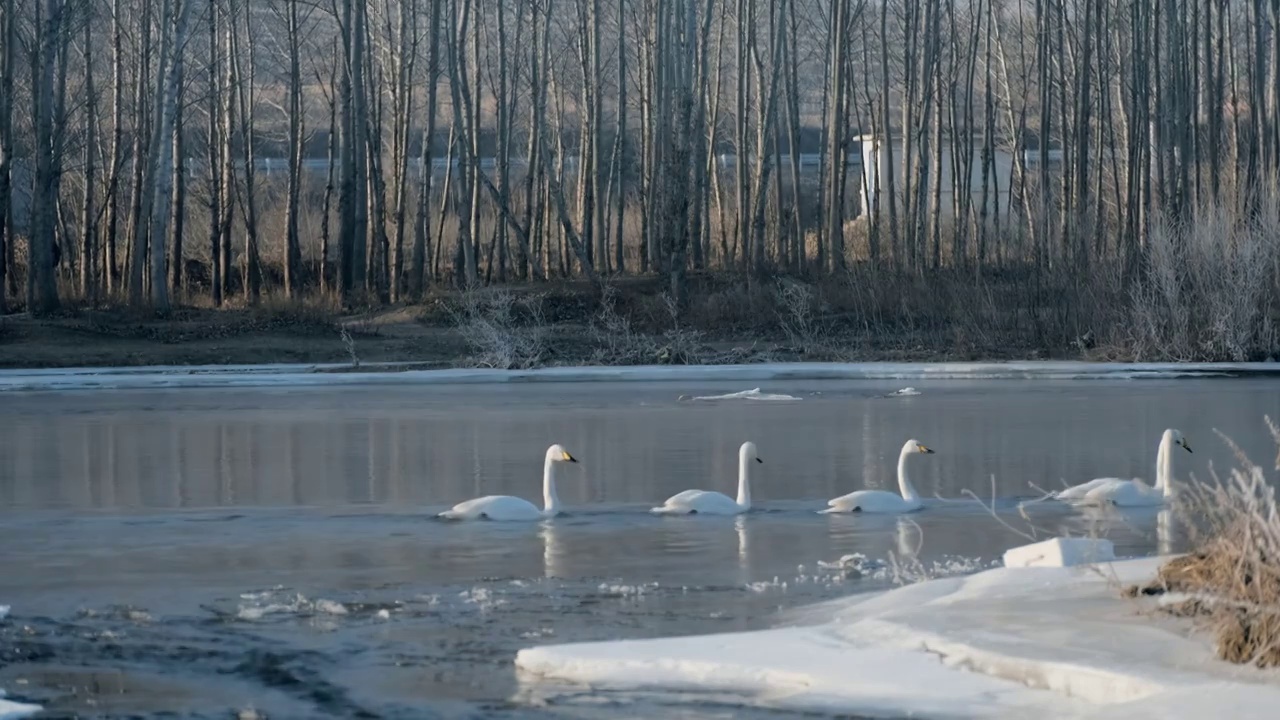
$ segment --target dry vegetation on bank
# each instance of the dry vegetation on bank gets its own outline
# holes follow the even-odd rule
[[[34,319],[25,315],[0,318],[0,367],[268,362],[340,362],[415,361],[431,367],[470,366],[525,368],[550,365],[709,364],[774,361],[953,360],[1068,358],[1129,361],[1262,360],[1276,356],[1280,254],[1280,213],[1273,208],[1246,222],[1234,222],[1227,213],[1210,213],[1184,225],[1155,227],[1145,260],[1129,283],[1116,263],[1097,263],[1087,270],[1058,266],[1051,272],[1026,263],[984,268],[945,267],[916,273],[865,263],[815,281],[792,277],[755,278],[725,272],[689,274],[683,308],[670,293],[665,277],[610,278],[598,286],[582,279],[500,285],[461,292],[437,290],[421,303],[350,310],[326,299],[290,300],[268,295],[258,307],[220,308],[181,307],[162,314],[96,307],[69,307],[53,318]]]
[[[1171,594],[1161,608],[1169,613],[1206,620],[1216,635],[1218,657],[1229,662],[1267,667],[1280,666],[1280,510],[1277,506],[1274,486],[1261,467],[1250,461],[1236,445],[1223,436],[1236,455],[1239,466],[1223,477],[1213,470],[1210,482],[1192,485],[1178,500],[1177,513],[1193,531],[1192,552],[1174,559],[1162,567],[1155,582],[1144,588],[1130,588],[1130,594],[1159,595]],[[1267,417],[1271,433],[1280,447],[1280,429]],[[1275,468],[1280,471],[1280,457]]]

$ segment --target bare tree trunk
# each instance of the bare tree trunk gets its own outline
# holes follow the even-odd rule
[[[455,254],[455,277],[459,287],[468,287],[478,280],[473,234],[478,230],[473,221],[477,216],[478,196],[470,186],[479,184],[476,175],[480,159],[471,157],[475,153],[472,136],[478,133],[479,118],[473,115],[474,109],[467,86],[465,54],[467,33],[471,15],[472,0],[452,0],[454,24],[450,45],[450,85],[455,127],[458,132],[458,146],[464,150],[459,159],[459,180],[463,181],[459,190],[460,195],[471,198],[471,207],[458,213],[457,247]]]
[[[617,103],[612,182],[614,186],[615,205],[613,237],[614,247],[613,270],[620,274],[625,273],[625,252],[624,223],[627,192],[626,187],[628,176],[626,171],[627,155],[627,118],[629,111],[627,104],[627,47],[625,29],[626,0],[617,0]]]
[[[481,12],[478,6],[479,0],[474,0],[477,5],[473,11],[476,17],[473,22],[472,57],[472,81],[467,91],[470,138],[469,157],[469,212],[470,216],[469,255],[464,255],[464,261],[468,258],[471,269],[468,274],[474,283],[479,280],[480,237],[482,215],[481,204],[482,195],[479,177],[482,171],[482,140],[483,118],[482,96],[483,80],[481,30]]]
[[[598,233],[597,213],[599,176],[597,164],[599,139],[599,58],[598,43],[599,37],[598,0],[578,0],[576,8],[578,18],[577,47],[581,78],[581,91],[578,166],[577,180],[578,184],[577,202],[581,237],[586,249],[586,257],[594,264],[603,261],[606,269],[608,261]]]
[[[413,265],[410,281],[411,291],[415,297],[421,298],[427,286],[427,240],[430,233],[430,201],[433,176],[433,148],[437,116],[437,98],[439,67],[439,46],[441,10],[445,3],[441,0],[430,2],[431,12],[427,33],[428,53],[426,91],[425,122],[420,153],[421,174],[419,179],[417,213],[414,234]]]
[[[355,53],[355,28],[358,0],[341,0],[342,63],[344,67],[339,91],[342,117],[340,170],[341,174],[338,204],[339,226],[338,242],[339,262],[337,277],[339,293],[343,302],[348,303],[354,299],[358,281],[363,282],[362,274],[356,274],[356,209],[358,192],[356,146],[363,142],[357,139],[356,105],[364,102],[362,95],[358,99],[353,79],[355,65],[362,65],[361,56]]]
[[[12,124],[15,65],[15,47],[17,43],[15,8],[15,0],[3,0],[0,11],[0,37],[3,41],[0,51],[0,316],[7,311],[6,297],[11,279],[9,267],[12,240],[9,231],[12,208],[12,159],[13,153]]]
[[[696,37],[688,38],[688,52],[694,53],[685,59],[694,75],[689,90],[694,113],[688,133],[692,144],[689,166],[692,176],[689,193],[689,218],[688,241],[693,247],[692,259],[694,267],[700,269],[706,266],[706,238],[709,221],[709,173],[714,161],[714,151],[709,147],[708,128],[709,101],[707,97],[710,85],[709,42],[714,6],[713,0],[708,0],[703,6],[702,24]],[[697,13],[696,0],[686,0],[689,4],[686,32],[693,33],[697,27]],[[621,214],[618,221],[621,233]],[[684,267],[683,255],[679,264]]]
[[[832,99],[829,104],[827,123],[827,151],[830,170],[826,189],[826,236],[829,244],[828,265],[827,270],[832,273],[843,271],[845,264],[845,254],[843,232],[843,195],[840,191],[840,170],[848,161],[842,134],[844,123],[846,98],[844,92],[846,81],[844,73],[848,64],[847,50],[849,42],[849,0],[836,0],[832,13],[832,25],[828,72],[830,79]]]
[[[158,208],[159,196],[164,192],[166,205],[172,180],[168,159],[171,148],[172,117],[168,115],[167,92],[169,74],[171,70],[170,57],[173,51],[173,34],[174,3],[184,0],[162,0],[159,25],[161,34],[153,100],[150,108],[153,116],[149,126],[151,131],[146,147],[145,185],[142,189],[139,227],[144,229],[139,236],[149,238],[150,244],[136,243],[134,250],[134,268],[144,265],[149,269],[150,299],[157,310],[164,311],[168,309],[167,281],[164,273],[165,231],[167,224],[167,207],[163,211]],[[131,298],[137,297],[135,304],[141,305],[143,282],[129,288]]]
[[[220,307],[223,301],[222,250],[222,228],[223,204],[227,201],[222,192],[222,155],[226,146],[226,139],[222,133],[221,90],[222,53],[219,29],[220,10],[215,0],[211,0],[207,12],[208,39],[210,52],[207,68],[209,91],[207,103],[208,123],[206,160],[209,191],[208,209],[209,215],[208,225],[210,254],[211,299],[215,307]]]
[[[83,51],[85,82],[85,130],[83,184],[80,225],[81,239],[80,244],[79,289],[83,299],[92,305],[97,299],[97,275],[98,269],[96,260],[97,218],[95,206],[98,121],[98,100],[96,90],[93,51],[93,14],[84,22],[83,41]],[[0,208],[0,227],[4,224],[4,210]],[[0,157],[4,156],[4,149],[0,147]],[[0,297],[4,286],[0,283]],[[4,242],[0,239],[0,248]],[[4,302],[0,299],[0,308]],[[0,229],[1,237],[4,229]],[[7,103],[4,99],[0,103]]]
[[[787,138],[789,151],[789,176],[791,188],[791,221],[789,250],[783,265],[795,272],[804,272],[805,243],[803,198],[801,184],[801,130],[800,103],[801,89],[799,79],[799,47],[796,1],[787,4],[788,42],[785,61]]]
[[[151,26],[152,5],[150,0],[142,0],[142,13],[139,20],[141,56],[135,80],[135,123],[132,161],[133,165],[130,219],[130,236],[127,254],[129,270],[128,293],[130,305],[140,306],[145,296],[144,280],[145,276],[149,223],[149,217],[144,214],[145,178],[146,156],[151,132],[147,99],[149,94],[147,86],[150,73],[150,60],[152,51]]]
[[[172,297],[180,302],[184,283],[185,250],[184,246],[188,191],[187,190],[188,180],[184,109],[185,79],[185,61],[176,66],[178,95],[175,107],[172,140],[172,167],[173,177],[171,229],[171,255],[168,260],[170,270]],[[183,0],[185,6],[194,0]]]
[[[1206,16],[1205,42],[1206,68],[1206,76],[1211,76],[1210,85],[1211,91],[1208,106],[1208,133],[1211,199],[1216,206],[1221,200],[1221,148],[1224,132],[1222,116],[1226,97],[1225,90],[1225,26],[1226,8],[1212,0],[1205,3],[1210,13],[1216,6],[1216,34],[1213,25]]]
[[[57,117],[55,93],[60,76],[65,78],[66,66],[58,66],[57,59],[64,42],[65,6],[63,0],[41,0],[35,3],[35,25],[39,30],[33,78],[37,80],[33,89],[33,121],[35,136],[35,182],[32,201],[32,228],[29,238],[30,252],[27,289],[28,310],[34,315],[43,315],[58,311],[59,304],[54,263],[54,246],[56,227],[56,204],[60,188],[61,165],[60,138],[63,118]]]
[[[592,230],[596,247],[593,263],[602,272],[609,273],[610,259],[607,246],[606,211],[603,196],[604,179],[601,147],[603,140],[603,87],[601,64],[601,17],[600,0],[588,0],[590,9],[589,16],[591,83],[591,164],[590,172],[591,192]]]
[[[367,286],[375,292],[378,302],[386,305],[390,300],[389,290],[390,280],[390,246],[386,220],[386,186],[383,165],[383,154],[382,129],[383,125],[382,76],[380,71],[372,92],[372,115],[367,122],[365,135],[367,143],[368,177],[367,207],[372,228],[372,242],[368,247]],[[366,59],[372,73],[371,52]]]
[[[299,234],[299,211],[304,133],[305,109],[303,95],[301,64],[301,23],[299,13],[299,0],[288,0],[286,11],[286,36],[287,40],[289,85],[288,92],[288,133],[289,155],[284,262],[284,283],[286,296],[294,300],[301,294],[301,254]]]
[[[548,0],[544,12],[540,12],[535,3],[530,3],[532,42],[530,46],[530,79],[531,109],[525,181],[525,206],[523,226],[531,237],[531,243],[542,243],[545,233],[539,231],[539,226],[545,227],[546,208],[541,206],[546,195],[544,156],[545,152],[547,89],[547,70],[549,62],[549,21],[554,5],[553,0]],[[540,256],[544,262],[549,256],[544,243],[542,248],[530,247],[528,255],[524,261],[536,279],[546,279],[546,266],[537,260]],[[539,24],[539,16],[543,16],[543,22]]]
[[[773,159],[767,149],[777,127],[777,108],[782,69],[783,49],[785,45],[786,24],[783,20],[786,16],[785,0],[781,0],[781,5],[771,5],[768,14],[769,44],[766,48],[769,52],[769,72],[766,77],[763,59],[758,49],[754,52],[757,71],[759,110],[757,123],[756,162],[757,176],[754,197],[752,228],[752,271],[759,277],[764,277],[767,239],[765,220],[767,200],[766,192],[774,166]]]
[[[887,207],[890,231],[890,242],[892,250],[894,267],[901,267],[904,255],[898,226],[897,209],[897,192],[895,180],[895,163],[893,149],[892,125],[889,92],[891,87],[887,34],[888,3],[882,3],[880,18],[881,52],[882,112],[881,133],[884,138],[876,138],[876,169],[874,173],[875,180],[880,186],[876,190],[877,205],[881,202],[880,197],[887,197]],[[879,168],[884,167],[889,177],[881,179]],[[882,163],[879,157],[884,152],[885,159]]]
[[[318,268],[321,294],[327,297],[331,289],[328,278],[329,272],[329,257],[331,245],[331,225],[332,201],[335,182],[336,166],[339,162],[338,147],[339,128],[338,121],[338,108],[339,102],[337,76],[340,63],[339,44],[335,41],[333,62],[328,80],[328,94],[329,116],[327,146],[326,181],[323,196],[321,218],[321,247]]]
[[[497,202],[503,213],[514,220],[509,208],[510,190],[510,161],[512,142],[513,118],[518,108],[518,96],[509,77],[509,44],[505,5],[504,1],[497,4],[498,61],[499,67],[495,96],[499,104],[497,121],[498,144],[497,163],[498,181],[496,189]],[[499,282],[506,282],[508,267],[508,228],[506,223],[499,223],[496,229],[497,260],[496,276]],[[520,22],[517,21],[516,36],[520,34]],[[527,244],[527,239],[521,239],[520,244]]]
[[[147,235],[150,239],[148,251],[149,282],[151,303],[157,310],[166,311],[169,306],[168,283],[166,276],[166,241],[170,219],[174,174],[174,136],[182,71],[181,66],[189,0],[165,0],[161,15],[161,41],[153,109],[155,114],[148,153],[147,184],[143,200],[143,216],[148,224]],[[174,3],[181,3],[175,12]]]
[[[451,123],[444,160],[445,178],[441,194],[439,220],[436,227],[433,258],[429,272],[432,278],[440,277],[441,262],[443,247],[443,235],[447,219],[447,212],[453,196],[454,166],[455,152],[458,146],[458,125]]]
[[[749,79],[750,52],[749,43],[751,30],[754,26],[754,0],[737,0],[737,13],[738,32],[736,42],[737,53],[736,124],[736,202],[737,220],[734,246],[741,249],[744,266],[748,260],[751,213],[751,201],[747,160],[749,156],[748,137]],[[732,263],[733,258],[727,258],[727,262]]]
[[[403,297],[404,265],[404,242],[407,231],[406,220],[408,205],[408,152],[410,125],[414,110],[413,104],[414,92],[413,78],[418,48],[418,34],[417,27],[418,9],[416,0],[406,0],[400,3],[397,21],[397,48],[395,70],[395,88],[393,98],[393,185],[394,195],[393,224],[394,234],[393,255],[390,270],[390,301],[399,302]]]
[[[120,271],[118,267],[117,242],[119,227],[119,180],[123,165],[123,113],[125,80],[124,67],[124,38],[121,0],[112,0],[112,134],[107,182],[104,196],[106,233],[103,246],[103,285],[108,296],[115,296],[119,290]]]
[[[341,181],[339,193],[339,290],[344,302],[351,303],[365,287],[365,251],[367,239],[367,160],[366,156],[367,102],[364,80],[366,28],[364,1],[343,0],[343,59],[345,66],[341,88],[342,140]]]
[[[255,306],[260,300],[262,280],[260,262],[255,153],[255,118],[256,92],[255,88],[257,35],[254,30],[255,21],[249,8],[236,5],[237,0],[231,0],[231,16],[228,28],[231,33],[229,45],[232,73],[231,86],[236,89],[243,183],[240,199],[245,233],[245,255],[243,267],[243,282],[247,302]],[[243,16],[244,25],[237,28],[238,12]],[[241,51],[241,41],[245,47]]]
[[[702,103],[698,80],[695,75],[698,56],[699,32],[696,0],[678,0],[671,14],[667,45],[670,49],[665,55],[665,64],[668,71],[664,88],[673,98],[677,112],[673,130],[668,136],[671,147],[668,170],[663,176],[669,187],[667,193],[668,241],[670,245],[669,273],[670,277],[670,292],[679,309],[687,305],[686,269],[688,244],[695,238],[698,225],[693,216],[698,206],[696,184],[697,168],[706,166],[700,158],[695,158],[701,144],[694,138],[702,134],[702,128],[697,126],[698,108]]]
[[[215,261],[220,267],[221,288],[220,297],[224,300],[230,295],[232,267],[232,228],[235,199],[235,164],[233,148],[235,136],[236,94],[233,81],[235,63],[231,38],[237,31],[230,0],[222,0],[223,4],[218,9],[221,61],[218,71],[218,84],[221,97],[218,112],[219,137],[218,178],[221,215],[218,219],[218,255]]]
[[[162,67],[168,66],[167,72],[160,72],[156,102],[159,114],[152,146],[153,166],[150,173],[152,180],[152,206],[149,235],[152,239],[150,259],[152,305],[159,311],[168,311],[170,303],[166,275],[166,240],[170,220],[174,175],[174,136],[177,114],[181,111],[179,103],[191,0],[165,0],[166,10],[162,13],[163,21],[160,60]],[[172,3],[180,4],[176,10],[172,7]]]

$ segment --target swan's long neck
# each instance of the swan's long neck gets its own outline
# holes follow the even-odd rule
[[[907,458],[914,452],[913,448],[907,446],[901,451],[898,463],[897,470],[898,481],[901,494],[905,500],[912,501],[918,500],[918,496],[914,487],[909,479],[907,471]]]
[[[557,464],[552,457],[547,457],[544,466],[544,480],[543,484],[544,504],[544,513],[551,514],[559,510],[560,504],[556,489],[556,480]]]
[[[1172,432],[1165,431],[1157,452],[1155,489],[1162,491],[1164,496],[1170,496],[1172,492],[1172,449],[1174,441]]]
[[[744,453],[740,455],[738,489],[736,502],[741,506],[749,507],[751,503],[751,498],[749,478],[750,470],[750,462],[753,460]]]

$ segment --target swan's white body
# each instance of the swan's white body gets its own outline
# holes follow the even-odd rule
[[[1172,449],[1176,444],[1191,453],[1188,442],[1179,430],[1170,428],[1164,431],[1158,450],[1156,464],[1156,481],[1153,487],[1139,479],[1101,478],[1068,488],[1056,494],[1055,498],[1087,505],[1112,505],[1124,507],[1162,506],[1172,494]]]
[[[1053,497],[1060,500],[1071,501],[1081,501],[1090,492],[1095,489],[1116,484],[1127,483],[1131,480],[1113,478],[1097,478],[1084,483],[1069,487],[1054,494]]]
[[[739,451],[739,475],[738,492],[736,501],[722,493],[695,489],[687,490],[668,498],[662,506],[650,509],[653,514],[687,514],[736,515],[747,512],[751,506],[750,483],[750,462],[763,462],[758,456],[755,444],[751,442],[744,442]]]
[[[901,494],[878,490],[860,490],[833,499],[828,502],[829,507],[819,513],[847,513],[854,512],[877,513],[905,513],[921,509],[922,503],[917,492],[908,477],[906,467],[907,457],[919,453],[931,454],[935,452],[913,439],[907,441],[902,448],[897,467],[898,481]]]
[[[556,489],[556,477],[558,465],[565,462],[578,462],[560,444],[554,444],[548,448],[545,457],[543,483],[544,509],[540,509],[525,499],[503,495],[490,495],[459,503],[449,510],[439,513],[438,517],[455,520],[487,519],[497,521],[532,521],[557,515],[562,511]]]

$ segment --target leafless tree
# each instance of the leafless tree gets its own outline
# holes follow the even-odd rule
[[[3,46],[0,50],[0,315],[6,311],[6,297],[10,280],[9,269],[13,239],[9,230],[12,211],[13,110],[15,61],[17,39],[16,30],[15,0],[3,0],[0,10],[0,36],[3,40]]]

